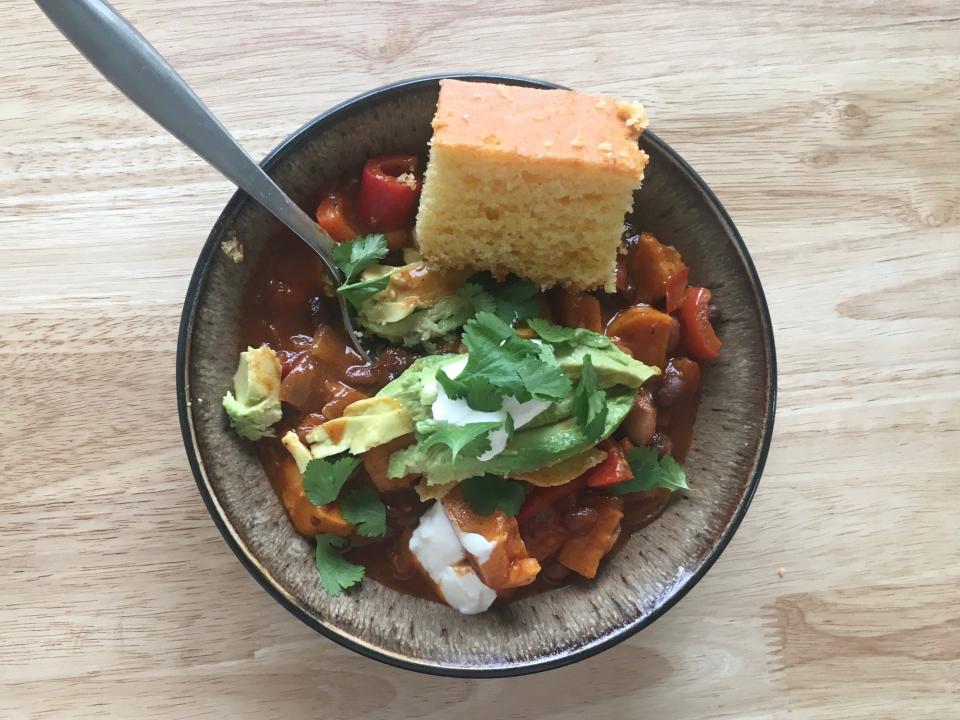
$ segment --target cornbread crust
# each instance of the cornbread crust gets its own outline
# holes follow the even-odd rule
[[[576,288],[613,287],[613,271],[625,213],[632,209],[632,191],[640,185],[648,158],[636,142],[648,122],[641,105],[577,92],[443,80],[433,125],[434,133],[417,222],[416,239],[426,262],[441,267],[473,267],[503,275],[509,272],[534,280],[545,287],[559,284]]]

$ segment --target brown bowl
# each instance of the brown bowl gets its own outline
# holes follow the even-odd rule
[[[278,232],[279,223],[241,191],[233,196],[215,225],[198,260],[187,292],[179,335],[177,388],[180,418],[187,454],[204,501],[230,547],[263,587],[302,621],[340,644],[378,660],[417,671],[456,676],[502,676],[529,673],[568,664],[606,649],[646,627],[674,604],[709,570],[740,524],[761,475],[772,432],[776,380],[773,332],[760,282],[743,241],[721,204],[695,172],[655,134],[647,131],[640,143],[651,159],[643,188],[636,194],[634,225],[679,248],[691,270],[691,282],[709,287],[723,312],[721,359],[705,365],[703,398],[692,449],[685,463],[692,490],[676,494],[658,520],[633,534],[620,552],[604,566],[595,581],[537,595],[476,616],[462,616],[450,608],[395,592],[372,581],[339,597],[326,596],[318,581],[311,543],[295,533],[250,444],[238,438],[230,429],[219,402],[235,370],[242,291],[261,253],[271,252],[266,240]],[[287,139],[263,161],[263,168],[309,213],[319,189],[333,184],[343,173],[357,173],[368,155],[425,150],[442,75],[398,82],[354,98],[317,117]],[[550,88],[559,86],[528,79],[490,75],[457,77]],[[236,264],[218,248],[227,239],[241,242],[245,260]]]

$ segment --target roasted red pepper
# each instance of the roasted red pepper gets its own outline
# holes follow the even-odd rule
[[[565,484],[551,487],[539,487],[528,493],[516,517],[518,522],[522,523],[529,519],[534,517],[552,505],[560,499],[575,492],[585,484],[586,473]]]
[[[682,304],[686,292],[689,273],[689,269],[685,267],[680,270],[675,272],[669,276],[666,282],[666,309],[667,313],[672,313],[678,309]]]
[[[700,287],[689,287],[686,292],[680,310],[680,316],[682,327],[683,339],[690,352],[698,359],[703,360],[716,358],[719,354],[721,343],[714,330],[709,318],[709,307],[711,294],[708,289]]]
[[[367,161],[362,173],[357,207],[360,221],[373,230],[384,232],[403,228],[412,220],[419,188],[419,182],[416,176],[417,157],[408,155],[395,155],[373,158]]]
[[[316,210],[316,219],[321,228],[337,243],[347,242],[359,234],[352,225],[348,217],[347,204],[344,197],[341,193],[333,192],[323,199]]]
[[[609,439],[599,444],[599,448],[607,452],[607,456],[601,463],[584,473],[585,482],[588,487],[604,487],[613,485],[633,479],[633,474],[627,461],[623,449]]]

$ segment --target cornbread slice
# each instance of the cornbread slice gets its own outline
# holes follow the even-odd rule
[[[417,241],[424,260],[437,267],[489,270],[499,277],[510,272],[545,286],[561,285],[579,289],[602,287],[613,292],[615,263],[625,215],[632,207],[634,189],[640,186],[648,159],[636,142],[647,124],[646,114],[639,104],[564,90],[547,90],[443,79],[416,226]]]

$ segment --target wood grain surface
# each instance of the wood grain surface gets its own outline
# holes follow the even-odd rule
[[[0,718],[632,718],[946,719],[960,716],[960,135],[960,6],[950,2],[450,2],[127,1],[118,3],[257,157],[310,117],[355,93],[395,79],[446,70],[504,71],[642,99],[656,131],[700,171],[737,222],[758,266],[776,324],[781,402],[767,471],[745,523],[716,567],[674,610],[630,641],[578,665],[531,677],[489,681],[437,679],[389,668],[341,649],[302,625],[265,594],[224,545],[199,498],[182,449],[175,406],[174,357],[180,306],[199,247],[232,191],[228,183],[145,118],[89,67],[29,2],[5,0],[0,18],[0,388]]]

